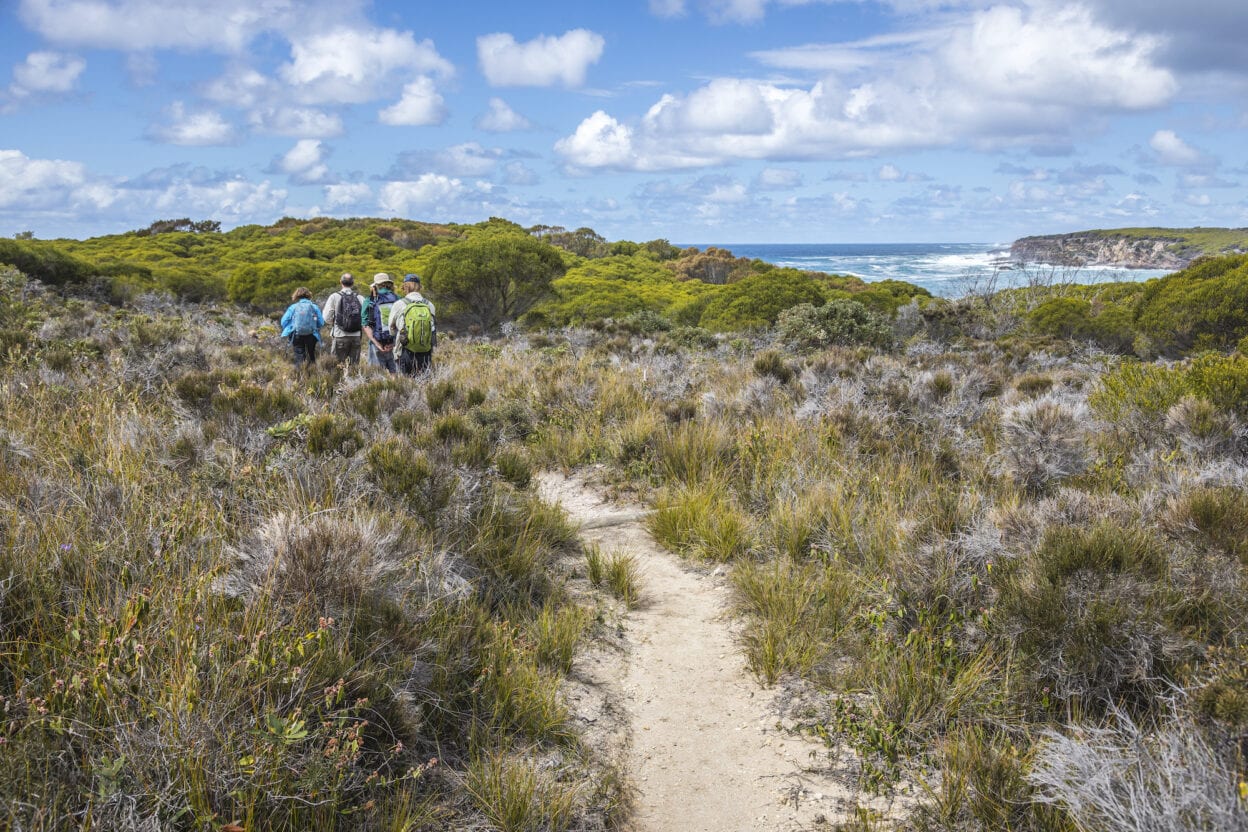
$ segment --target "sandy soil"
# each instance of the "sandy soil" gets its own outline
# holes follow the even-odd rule
[[[624,618],[620,648],[594,650],[581,661],[568,698],[588,730],[587,741],[621,756],[636,790],[634,828],[640,832],[782,832],[818,828],[847,819],[858,801],[886,814],[889,806],[869,801],[853,789],[843,755],[829,756],[827,747],[783,731],[773,692],[760,687],[747,671],[728,616],[729,589],[721,575],[700,573],[657,545],[645,528],[642,509],[608,503],[585,479],[545,473],[538,484],[543,497],[564,507],[587,543],[598,543],[605,553],[620,551],[636,556],[641,572],[641,603]]]

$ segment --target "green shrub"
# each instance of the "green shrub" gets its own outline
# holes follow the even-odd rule
[[[1231,349],[1248,334],[1248,254],[1200,259],[1181,272],[1148,282],[1141,298],[1136,319],[1137,328],[1164,351],[1172,354],[1204,349]]]
[[[565,675],[571,671],[577,646],[589,625],[591,618],[589,610],[572,604],[561,606],[548,601],[530,625],[530,631],[536,659],[541,664],[552,668]]]
[[[712,349],[717,346],[718,342],[714,335],[709,331],[699,326],[675,326],[661,337],[660,344],[666,348],[674,347],[688,349]]]
[[[45,242],[29,242],[0,239],[0,263],[11,265],[29,277],[56,286],[85,283],[94,274],[100,273],[93,265],[63,252]]]
[[[463,414],[453,412],[445,415],[436,420],[432,429],[433,435],[439,440],[445,443],[455,443],[468,441],[475,435],[476,431]]]
[[[387,379],[383,380],[372,380],[358,386],[349,391],[344,398],[346,405],[370,422],[376,421],[389,406],[393,406],[397,399],[406,389],[405,383],[397,379]]]
[[[316,295],[330,291],[336,284],[337,276],[329,265],[309,260],[286,260],[251,264],[237,267],[227,281],[227,296],[231,302],[246,304],[259,309],[272,310],[284,309],[291,301],[292,291],[301,286],[308,288]]]
[[[1193,359],[1185,373],[1189,389],[1195,394],[1208,400],[1218,408],[1248,416],[1248,355],[1234,354],[1205,353]]]
[[[777,325],[781,340],[791,349],[802,351],[821,349],[834,345],[865,345],[885,347],[892,342],[892,334],[886,319],[854,300],[834,299],[821,306],[808,303],[799,304],[781,313]]]
[[[299,399],[289,391],[271,386],[264,386],[248,383],[243,383],[236,387],[223,390],[212,397],[212,408],[218,413],[234,415],[253,421],[272,423],[295,415],[302,408]]]
[[[502,752],[476,756],[470,763],[465,786],[481,811],[499,832],[537,832],[541,830],[560,832],[567,829],[572,821],[576,796],[574,791],[542,772],[537,764]]]
[[[307,447],[311,454],[328,454],[332,453],[351,456],[364,445],[364,438],[350,419],[329,414],[322,414],[312,418],[308,425]]]
[[[824,301],[822,289],[810,274],[796,269],[774,269],[758,274],[754,274],[722,287],[710,295],[698,323],[709,330],[724,331],[765,328],[773,325],[783,311],[799,304],[818,304]]]
[[[1101,376],[1093,392],[1089,395],[1088,402],[1097,415],[1111,423],[1124,424],[1137,414],[1147,420],[1160,423],[1167,411],[1188,393],[1188,387],[1181,371],[1160,365],[1126,361],[1113,370]]]
[[[1164,575],[1167,563],[1165,555],[1156,539],[1142,529],[1122,527],[1113,523],[1101,522],[1088,529],[1071,527],[1057,527],[1047,532],[1036,554],[1043,578],[1054,586],[1083,571],[1099,575],[1132,572],[1153,580],[1160,580]]]
[[[1042,395],[1050,390],[1054,383],[1052,377],[1046,374],[1026,373],[1015,379],[1015,388],[1021,393],[1030,397]]]

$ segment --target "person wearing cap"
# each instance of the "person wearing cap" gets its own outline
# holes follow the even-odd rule
[[[404,317],[407,309],[411,304],[419,303],[428,306],[431,318],[437,315],[434,304],[421,294],[421,280],[418,275],[409,273],[405,277],[401,288],[403,295],[390,310],[389,329],[397,335],[404,328]],[[432,350],[422,353],[411,352],[400,344],[396,349],[398,356],[398,368],[401,373],[412,376],[432,369]],[[436,346],[436,316],[433,322],[433,345]]]
[[[342,289],[331,294],[325,304],[323,312],[324,320],[332,325],[330,354],[334,364],[345,363],[350,366],[357,364],[360,356],[362,315],[361,300],[354,288],[354,279],[352,273],[342,273],[340,280]]]
[[[371,366],[383,368],[392,374],[397,372],[394,334],[389,326],[389,318],[392,307],[399,299],[394,292],[394,282],[387,273],[376,273],[371,284],[369,298],[365,299],[362,311],[362,330],[369,343],[368,361]]]

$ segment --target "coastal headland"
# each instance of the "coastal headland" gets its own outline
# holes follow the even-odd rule
[[[1061,234],[1024,237],[1015,241],[1010,247],[1010,259],[1017,263],[1040,263],[1070,267],[1093,266],[1151,269],[1182,269],[1199,257],[1248,252],[1248,229],[1209,228],[1199,227],[1183,229],[1163,228],[1129,228],[1109,230],[1092,230]]]

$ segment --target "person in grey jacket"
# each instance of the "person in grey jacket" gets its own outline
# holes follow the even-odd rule
[[[323,316],[326,323],[332,325],[330,354],[334,363],[357,364],[360,357],[362,334],[362,300],[354,288],[354,279],[352,273],[345,273],[340,277],[341,289],[331,294],[325,303]]]

